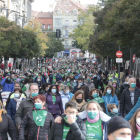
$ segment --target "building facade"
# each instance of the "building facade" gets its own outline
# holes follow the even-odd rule
[[[53,13],[51,12],[42,12],[32,11],[32,19],[38,18],[40,21],[42,25],[42,29],[45,30],[53,30]]]
[[[80,0],[59,0],[56,5],[54,9],[53,16],[53,29],[54,33],[57,29],[60,29],[61,31],[61,38],[64,39],[64,43],[63,41],[64,47],[64,51],[60,52],[57,53],[57,57],[65,56],[72,57],[78,57],[83,56],[83,54],[80,49],[77,48],[72,46],[72,41],[75,41],[69,35],[77,26],[78,22],[77,18],[79,14],[80,14],[79,9],[82,10],[86,10],[86,6],[85,8],[82,4],[81,6]]]
[[[0,8],[1,8],[0,12],[0,16],[4,16],[8,18],[11,21],[15,21],[16,23],[22,27],[24,27],[24,24],[28,22],[31,18],[31,12],[32,6],[31,8],[31,3],[35,1],[33,0],[2,0],[4,1],[0,1]]]

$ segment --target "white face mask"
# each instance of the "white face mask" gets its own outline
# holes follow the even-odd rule
[[[136,122],[140,127],[140,118],[138,118],[137,117]]]
[[[69,90],[68,91],[67,89],[66,94],[69,94]]]

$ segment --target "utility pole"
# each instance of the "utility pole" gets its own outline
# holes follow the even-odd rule
[[[132,59],[133,55],[133,48],[131,46],[130,51],[130,75],[132,75],[132,71],[133,59],[132,61],[133,57]]]

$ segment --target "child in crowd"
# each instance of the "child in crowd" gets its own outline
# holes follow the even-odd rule
[[[116,104],[108,104],[108,109],[107,107],[108,111],[108,115],[111,117],[120,115],[119,114],[119,112]]]

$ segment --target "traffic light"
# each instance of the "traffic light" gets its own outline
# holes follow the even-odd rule
[[[61,30],[60,29],[56,29],[56,38],[60,38],[61,36]]]

